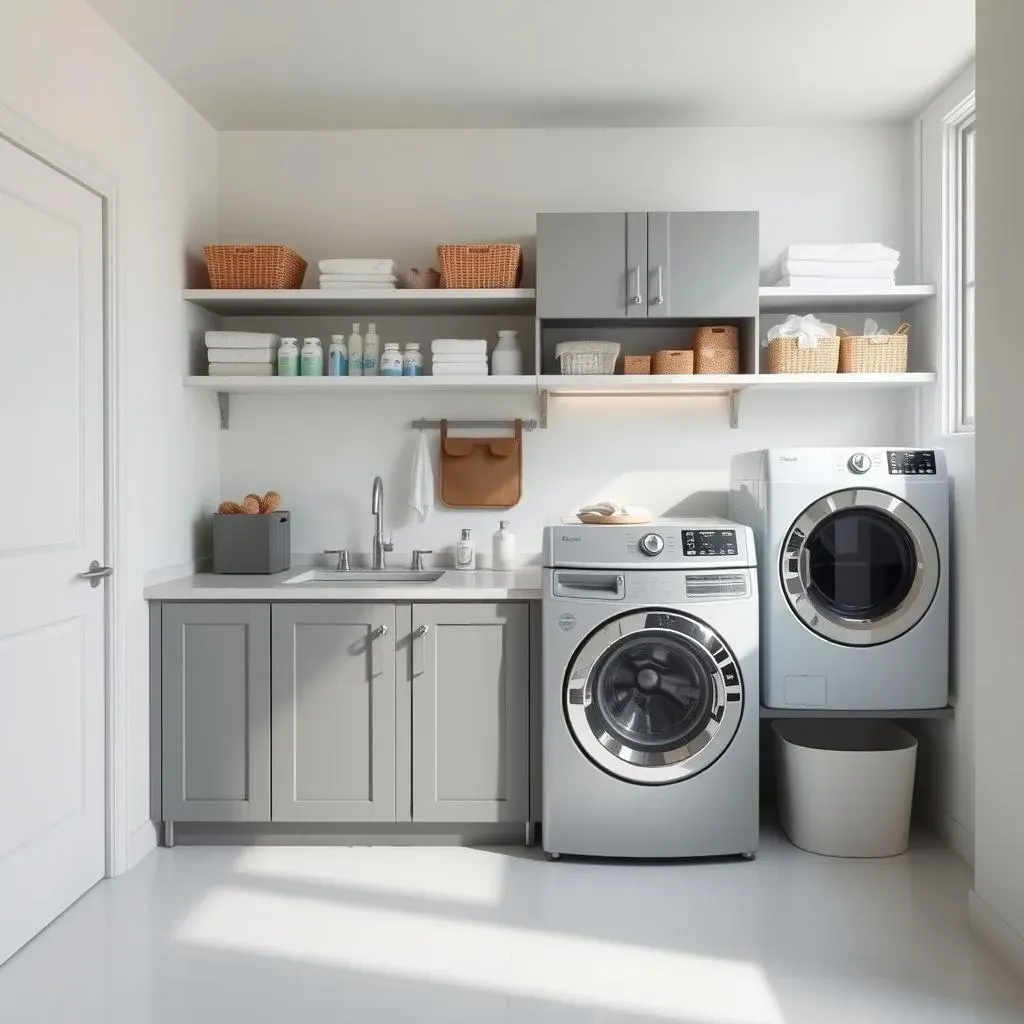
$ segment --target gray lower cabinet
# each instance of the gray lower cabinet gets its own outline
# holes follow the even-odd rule
[[[264,822],[270,820],[271,703],[270,698],[270,605],[225,603],[165,603],[161,614],[160,647],[162,730],[162,819],[169,822]]]
[[[413,822],[517,822],[529,819],[529,750],[530,614],[526,603],[414,604],[412,611],[412,777]]]
[[[273,656],[272,678],[273,714],[272,783],[273,820],[296,822],[395,822],[396,724],[396,610],[394,604],[322,604],[280,603],[273,606]]]

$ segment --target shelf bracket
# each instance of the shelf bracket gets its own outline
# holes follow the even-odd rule
[[[230,394],[226,392],[217,392],[217,398],[219,407],[220,427],[223,431],[229,429],[230,421]]]
[[[729,424],[731,429],[737,429],[739,425],[740,399],[741,391],[737,389],[730,391],[729,398]]]
[[[540,406],[539,425],[541,430],[546,430],[548,426],[548,418],[549,392],[543,389],[540,393]]]

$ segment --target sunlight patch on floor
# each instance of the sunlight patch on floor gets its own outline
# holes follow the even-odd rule
[[[173,939],[186,945],[285,958],[291,960],[637,1014],[646,1014],[693,1024],[785,1024],[785,1019],[762,969],[754,964],[442,916],[353,906],[333,900],[299,898],[230,887],[213,888],[177,928]]]

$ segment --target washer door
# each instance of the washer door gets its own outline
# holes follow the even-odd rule
[[[784,546],[780,568],[782,588],[794,612],[814,633],[837,643],[854,646],[872,646],[892,641],[912,629],[925,615],[937,592],[941,570],[939,552],[930,529],[914,508],[898,497],[874,489],[851,489],[829,494],[806,509],[791,527]]]
[[[671,783],[690,777],[710,766],[723,754],[739,727],[743,705],[743,686],[738,665],[724,641],[702,621],[675,611],[643,610],[612,619],[590,635],[573,656],[566,675],[564,702],[567,723],[578,745],[591,760],[610,774],[631,782],[649,784]]]

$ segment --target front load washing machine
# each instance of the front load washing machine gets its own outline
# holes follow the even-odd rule
[[[824,708],[840,710],[904,710],[945,706],[948,698],[949,605],[949,484],[943,452],[929,449],[863,447],[768,450],[736,456],[732,462],[731,516],[754,527],[761,575],[763,704],[772,708]]]
[[[545,529],[542,651],[543,806],[542,839],[546,853],[639,858],[673,858],[755,854],[758,843],[758,591],[753,539],[750,529],[724,520],[661,520],[644,526],[557,525]]]

